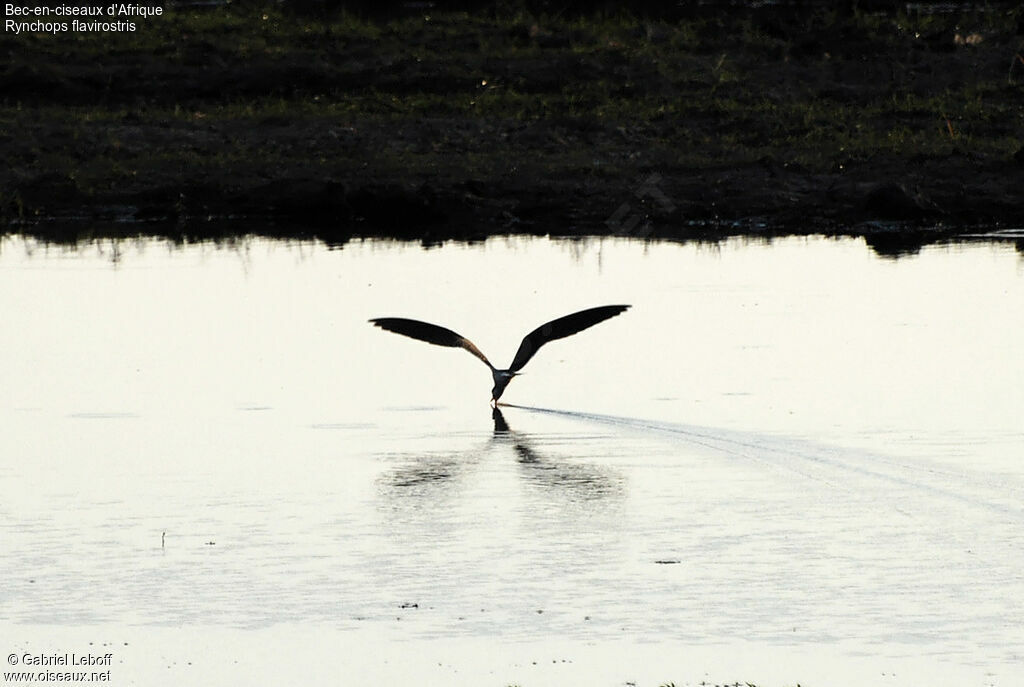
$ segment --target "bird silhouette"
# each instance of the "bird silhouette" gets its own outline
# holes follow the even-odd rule
[[[375,318],[368,321],[381,329],[439,346],[463,348],[484,362],[491,371],[494,383],[492,390],[491,404],[496,406],[497,402],[510,382],[545,343],[570,336],[623,312],[628,309],[630,305],[607,305],[583,310],[545,323],[524,337],[510,366],[506,369],[497,369],[470,340],[447,328],[421,321],[404,318]]]

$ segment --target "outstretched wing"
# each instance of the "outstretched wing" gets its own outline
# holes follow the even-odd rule
[[[630,305],[613,305],[593,308],[577,312],[557,319],[542,325],[524,337],[521,344],[509,369],[513,372],[520,370],[532,357],[541,346],[551,341],[570,336],[623,312],[628,309]]]
[[[472,342],[453,331],[439,326],[424,322],[405,318],[376,318],[368,321],[376,326],[388,331],[422,341],[441,346],[450,347],[460,347],[468,351],[485,363],[490,369],[494,368],[484,355]]]

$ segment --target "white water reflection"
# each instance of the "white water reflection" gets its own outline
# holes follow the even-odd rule
[[[42,628],[120,627],[151,638],[159,625],[199,627],[211,637],[316,627],[340,643],[409,641],[420,648],[460,638],[490,647],[499,668],[508,642],[568,643],[578,671],[530,679],[610,684],[607,663],[581,647],[641,639],[688,658],[652,680],[773,682],[773,655],[796,661],[779,680],[795,683],[822,671],[810,655],[837,666],[829,684],[855,684],[853,665],[881,674],[909,659],[948,665],[927,684],[943,684],[943,674],[976,684],[1013,684],[1022,673],[1024,590],[1024,437],[1019,420],[1024,404],[1024,267],[1012,248],[996,245],[934,247],[898,261],[878,259],[856,240],[793,239],[764,244],[732,241],[718,247],[515,240],[430,250],[368,242],[336,251],[255,241],[234,252],[205,246],[169,250],[152,241],[121,251],[117,265],[87,249],[72,253],[6,240],[0,246],[0,350],[5,351],[0,402],[0,614],[8,644]],[[498,418],[488,408],[490,375],[472,356],[380,332],[365,323],[372,316],[409,316],[455,328],[503,364],[533,326],[576,309],[620,301],[634,304],[628,313],[541,351],[508,390]],[[707,675],[725,646],[734,673]],[[487,679],[508,685],[519,673],[511,667]]]

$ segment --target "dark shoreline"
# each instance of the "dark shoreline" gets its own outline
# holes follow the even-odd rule
[[[937,15],[898,12],[760,11],[740,8],[670,21],[629,16],[556,18],[525,14],[455,13],[370,20],[345,13],[314,18],[252,4],[173,10],[129,36],[1,36],[9,58],[0,71],[0,139],[10,164],[0,174],[0,231],[65,242],[96,236],[156,235],[216,239],[250,233],[286,238],[317,238],[339,245],[354,237],[379,237],[435,243],[510,234],[712,240],[733,235],[829,234],[862,236],[882,252],[898,253],[967,234],[1021,228],[1024,204],[1024,11],[1016,6]]]
[[[649,242],[693,243],[714,245],[735,238],[757,242],[792,237],[860,238],[878,256],[896,258],[913,255],[928,245],[962,245],[972,243],[990,243],[1013,244],[1017,252],[1024,256],[1024,230],[993,227],[935,227],[867,223],[851,228],[803,228],[790,230],[761,223],[699,224],[659,231],[655,226],[641,233],[569,233],[557,227],[536,227],[531,231],[517,230],[485,232],[458,225],[443,225],[436,227],[412,227],[407,231],[361,231],[344,226],[329,227],[297,223],[256,221],[239,219],[209,219],[181,222],[98,222],[76,219],[9,226],[0,237],[20,237],[56,245],[80,247],[102,242],[132,242],[142,239],[164,240],[176,245],[208,243],[228,247],[242,245],[255,238],[279,241],[314,241],[335,249],[366,240],[413,242],[429,249],[451,242],[473,244],[500,237],[535,237],[570,241],[629,240]]]

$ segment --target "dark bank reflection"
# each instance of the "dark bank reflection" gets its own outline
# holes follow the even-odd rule
[[[430,453],[390,455],[390,459],[401,461],[403,464],[387,472],[381,478],[381,486],[386,496],[391,496],[415,499],[437,499],[449,496],[461,481],[465,473],[474,469],[483,451],[477,450],[469,450],[450,454]]]

